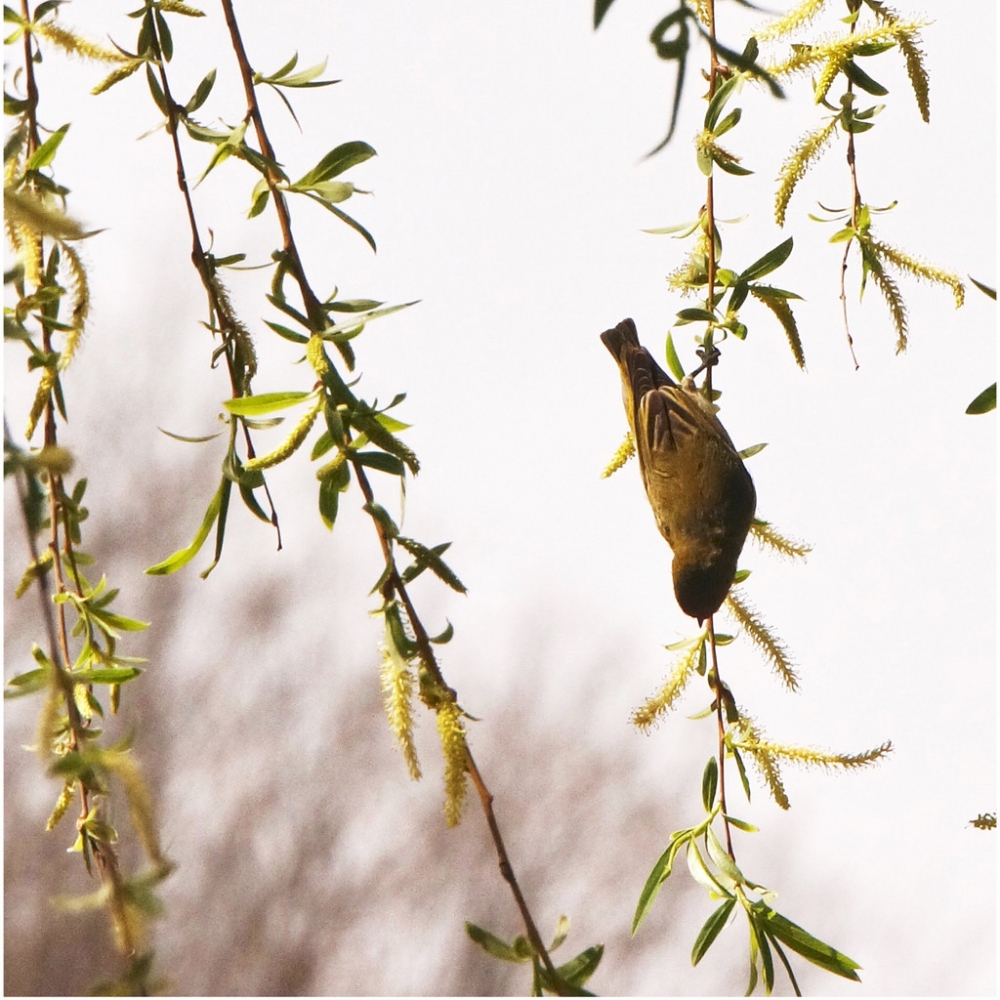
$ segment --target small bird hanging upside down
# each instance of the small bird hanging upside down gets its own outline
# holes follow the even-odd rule
[[[756,499],[754,485],[738,453],[712,407],[689,377],[679,386],[656,364],[648,350],[640,346],[634,321],[626,319],[600,337],[618,363],[622,378],[624,404],[638,455],[642,479],[659,529],[673,550],[673,580],[676,599],[685,613],[702,621],[717,612],[731,587],[741,551],[755,513]]]

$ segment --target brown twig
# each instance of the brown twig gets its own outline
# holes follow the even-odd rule
[[[501,875],[509,885],[525,925],[529,941],[551,977],[554,985],[559,986],[561,982],[535,924],[511,865],[493,809],[493,797],[486,786],[470,751],[467,748],[467,770],[478,793],[498,857]]]
[[[707,293],[706,310],[711,313],[714,309],[714,287],[716,278],[717,264],[715,251],[714,182],[714,172],[707,177],[706,210],[706,233],[708,240],[707,283]],[[714,0],[709,0],[708,6],[709,22],[709,31],[711,40],[708,101],[714,96],[720,65],[715,47],[716,37]],[[707,399],[711,402],[713,365],[709,365],[705,370],[703,389]],[[712,349],[712,330],[710,326],[706,333],[704,348],[707,353]]]
[[[846,159],[849,168],[853,190],[851,224],[856,232],[859,222],[859,212],[862,205],[856,169],[855,136],[853,132],[848,132]],[[846,292],[846,276],[849,252],[854,238],[846,242],[840,270],[840,297],[846,336],[853,363],[856,371],[860,366],[854,348],[853,340],[849,326],[848,310]],[[853,81],[847,80],[847,93],[853,95]],[[848,33],[853,34],[856,28],[856,21],[852,21]]]
[[[37,582],[42,618],[48,639],[54,680],[66,709],[68,728],[67,749],[79,752],[84,747],[88,725],[77,704],[64,602],[58,603],[54,612],[47,570],[39,569]],[[86,834],[83,827],[91,808],[89,789],[83,778],[77,780],[80,802],[77,832],[85,838],[96,861],[102,882],[111,886],[108,906],[122,952],[127,957],[134,957],[136,946],[125,910],[124,886],[118,856],[113,847]],[[50,551],[54,581],[53,595],[68,593],[61,559],[66,556],[72,572],[78,596],[83,596],[68,519],[63,502],[65,495],[62,476],[51,468],[47,472],[50,533],[47,547]],[[31,33],[24,31],[27,129],[27,149],[29,157],[40,145],[37,121],[38,91],[34,72]],[[38,548],[29,518],[23,469],[15,470],[15,484],[33,566],[40,566]],[[53,392],[51,388],[45,404],[43,440],[45,449],[58,448],[58,432]],[[42,346],[47,355],[53,354],[51,327],[42,323]],[[31,252],[37,252],[39,273],[44,269],[43,240],[39,237]],[[21,0],[21,15],[27,22],[31,19],[27,0]],[[12,440],[5,416],[4,421],[5,439]]]
[[[728,819],[726,799],[725,766],[727,751],[725,739],[726,731],[724,715],[724,701],[723,688],[719,672],[714,627],[714,620],[712,616],[708,620],[708,630],[712,661],[710,683],[714,689],[716,713],[718,729],[719,802],[725,830],[728,854],[736,861],[732,843],[730,825]]]
[[[178,185],[184,201],[192,239],[192,259],[208,298],[210,312],[214,316],[226,347],[225,356],[234,398],[248,394],[235,358],[236,332],[236,320],[227,304],[221,300],[213,278],[212,267],[202,244],[179,140],[179,121],[178,106],[172,97],[161,50],[157,66],[160,83],[167,109],[168,131],[172,141]],[[276,509],[265,479],[263,486],[270,510],[270,521],[277,533],[277,548],[282,549],[281,532]],[[248,458],[256,457],[250,432],[245,422],[239,421],[243,431]],[[160,41],[157,33],[158,47]]]
[[[467,769],[480,797],[484,812],[498,855],[501,874],[510,887],[525,925],[529,940],[555,985],[560,981],[513,872],[492,806],[492,798],[467,747]],[[394,594],[402,604],[414,636],[421,662],[437,683],[454,697],[455,693],[446,683],[435,656],[430,639],[395,564],[391,542],[381,522],[372,516],[388,571],[383,596],[390,597]],[[326,315],[306,276],[294,236],[286,198],[278,186],[279,178],[272,169],[266,177],[281,229],[284,253],[290,272],[298,284],[307,316],[317,332],[326,326]],[[247,118],[253,123],[262,154],[270,164],[276,163],[276,157],[265,128],[257,99],[252,70],[241,36],[231,0],[220,0],[243,82],[248,109]],[[374,493],[362,465],[352,458],[352,469],[367,505],[375,503]]]

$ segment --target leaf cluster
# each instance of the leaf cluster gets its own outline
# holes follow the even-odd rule
[[[531,996],[542,996],[547,993],[562,996],[594,996],[583,987],[596,970],[603,956],[604,946],[599,944],[589,947],[555,969],[555,975],[549,972],[525,936],[519,935],[509,943],[477,925],[467,922],[465,926],[468,936],[488,954],[502,961],[518,964],[532,963]],[[568,936],[570,923],[569,918],[564,915],[559,918],[553,939],[547,950],[551,954],[562,945]]]

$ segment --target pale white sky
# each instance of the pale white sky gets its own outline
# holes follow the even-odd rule
[[[588,3],[240,3],[245,41],[255,68],[273,71],[296,49],[304,67],[327,57],[337,87],[291,94],[304,135],[268,94],[262,101],[279,157],[295,178],[338,142],[364,138],[380,155],[347,176],[375,194],[344,205],[376,235],[378,254],[314,205],[292,203],[297,236],[314,288],[420,305],[371,325],[357,342],[362,395],[409,394],[398,413],[424,468],[407,492],[406,532],[430,544],[451,539],[450,563],[470,589],[464,599],[426,583],[415,590],[433,632],[449,617],[457,634],[441,656],[446,674],[474,716],[473,747],[513,696],[570,740],[628,749],[642,765],[614,781],[679,792],[684,807],[658,835],[698,821],[700,772],[711,745],[710,723],[685,720],[709,698],[698,690],[648,739],[628,727],[628,713],[657,687],[669,663],[662,647],[693,630],[673,602],[669,549],[658,535],[633,464],[605,483],[598,475],[626,431],[616,369],[597,335],[629,315],[657,358],[679,302],[663,280],[684,253],[681,243],[639,231],[694,218],[705,196],[690,140],[704,111],[692,73],[677,134],[665,153],[642,160],[665,132],[674,70],[654,58],[646,35],[666,9],[650,0],[619,0],[595,35]],[[715,383],[724,391],[721,416],[738,447],[769,442],[751,462],[760,515],[815,547],[806,565],[785,564],[748,545],[740,564],[753,570],[748,595],[791,647],[803,681],[799,696],[787,696],[751,650],[726,648],[722,675],[774,739],[857,752],[891,738],[895,755],[878,769],[845,777],[787,771],[792,811],[780,814],[758,789],[752,806],[733,809],[763,829],[737,843],[743,871],[780,892],[778,909],[863,964],[861,996],[995,991],[995,836],[970,829],[967,820],[996,806],[995,415],[966,417],[965,405],[995,377],[995,305],[971,286],[957,313],[947,290],[899,282],[910,307],[910,350],[897,358],[887,310],[873,287],[858,307],[856,266],[850,274],[851,319],[860,371],[852,368],[837,302],[840,251],[805,213],[849,199],[840,138],[793,198],[783,233],[772,222],[773,179],[790,144],[818,117],[802,79],[786,107],[751,87],[739,98],[744,122],[724,140],[757,173],[746,179],[718,176],[718,216],[747,220],[724,228],[725,264],[739,269],[792,233],[797,251],[772,280],[794,291],[809,373],[797,371],[780,330],[765,310],[747,306],[748,341],[726,343]],[[139,77],[98,98],[53,94],[57,85],[91,86],[101,70],[51,59],[42,66],[44,123],[75,122],[56,161],[74,213],[108,232],[85,245],[96,291],[92,332],[66,383],[73,421],[66,439],[92,475],[91,518],[127,518],[130,483],[189,494],[171,547],[188,543],[215,486],[222,441],[193,450],[159,435],[158,425],[188,436],[211,432],[227,383],[207,367],[211,346],[164,133],[135,142],[158,118]],[[899,203],[876,224],[885,241],[995,285],[995,6],[987,1],[895,5],[935,19],[924,35],[931,77],[931,125],[922,125],[897,54],[865,64],[891,91],[876,128],[857,143],[862,194],[873,204]],[[205,584],[196,579],[206,554],[184,572],[199,599],[183,613],[188,636],[154,670],[200,676],[215,610],[241,604],[248,584],[280,566],[302,590],[275,641],[290,649],[336,617],[335,643],[375,659],[376,630],[363,595],[379,573],[378,554],[354,490],[331,539],[320,525],[305,456],[268,476],[281,515],[286,550],[277,556],[266,527],[234,511],[224,562]],[[198,208],[220,255],[242,249],[262,264],[278,241],[272,216],[243,220],[255,175],[231,160],[197,189]],[[712,988],[686,957],[701,921],[689,914],[645,965],[610,951],[592,987],[605,992],[702,992]],[[242,111],[220,17],[176,26],[175,92],[184,98],[214,65],[221,77],[202,117],[235,123]],[[296,349],[262,327],[264,271],[233,277],[234,295],[259,338],[258,392],[310,386]],[[134,24],[104,6],[69,8],[65,19],[130,46]],[[18,427],[29,391],[8,349],[7,412]],[[809,993],[839,995],[848,984],[798,965]],[[323,603],[334,572],[358,584],[333,613]],[[615,892],[632,907],[655,852]],[[242,693],[252,711],[268,685],[248,665]],[[743,930],[727,932],[714,947],[744,960]],[[177,582],[116,579],[126,595]],[[593,939],[611,936],[610,919],[589,913]],[[131,553],[136,568],[169,554],[152,548]],[[567,690],[593,694],[565,718]],[[674,338],[689,367],[693,354],[685,327]],[[194,176],[208,149],[185,144]],[[757,23],[727,3],[719,18]],[[441,795],[432,767],[420,794]],[[504,758],[480,761],[488,774],[503,770]],[[481,738],[498,749],[515,731]],[[466,825],[483,823],[471,802]]]

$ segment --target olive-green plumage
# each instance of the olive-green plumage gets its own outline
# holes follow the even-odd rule
[[[622,377],[624,405],[636,445],[643,482],[659,529],[673,550],[673,583],[678,604],[689,615],[701,621],[717,612],[729,591],[745,539],[755,513],[756,497],[754,486],[735,447],[710,404],[689,378],[677,386],[639,343],[634,321],[626,319],[600,337],[618,363]]]

